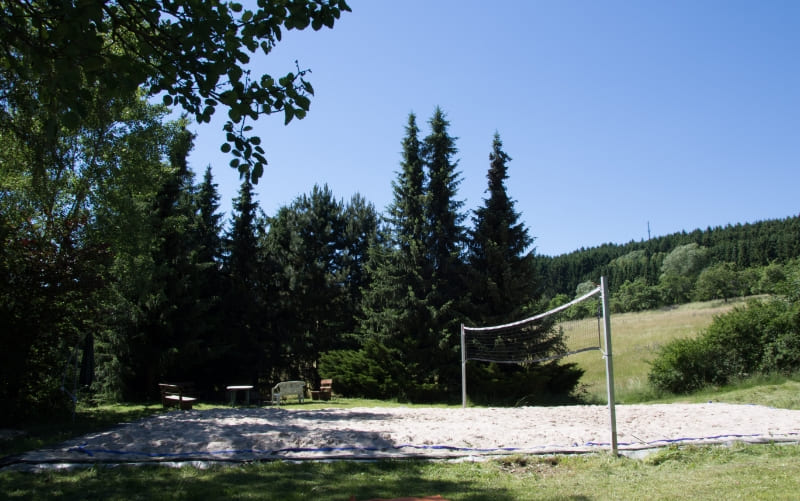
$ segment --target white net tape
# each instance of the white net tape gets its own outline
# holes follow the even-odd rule
[[[597,297],[601,292],[601,287],[597,288],[570,302],[538,315],[521,320],[501,325],[482,327],[463,327],[464,345],[464,360],[470,360],[499,363],[529,364],[546,362],[584,351],[600,349],[601,320],[599,316],[592,316],[574,319],[575,308],[589,301],[597,304]],[[597,310],[596,304],[587,304],[590,310]]]

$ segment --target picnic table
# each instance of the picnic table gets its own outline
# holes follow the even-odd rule
[[[230,405],[234,406],[237,399],[237,395],[239,391],[245,391],[245,397],[246,405],[250,405],[250,392],[255,387],[251,385],[231,385],[229,386],[225,386],[230,396]]]

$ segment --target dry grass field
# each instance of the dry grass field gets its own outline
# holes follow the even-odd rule
[[[634,313],[612,314],[611,319],[612,349],[616,397],[619,403],[630,403],[651,396],[647,382],[647,375],[649,371],[649,363],[655,356],[659,347],[673,339],[696,336],[711,323],[714,317],[729,311],[736,305],[744,305],[745,299],[735,299],[727,302],[721,301],[696,302],[665,309]],[[589,351],[567,357],[564,361],[576,363],[585,371],[581,384],[589,399],[599,402],[606,402],[606,385],[605,362],[600,351]]]

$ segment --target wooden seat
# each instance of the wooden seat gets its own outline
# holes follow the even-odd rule
[[[312,400],[323,400],[327,401],[332,399],[332,379],[321,379],[319,389],[311,392]]]
[[[184,395],[184,388],[180,385],[174,384],[160,383],[159,386],[161,394],[162,404],[164,408],[177,407],[183,410],[191,410],[195,401],[198,399]]]

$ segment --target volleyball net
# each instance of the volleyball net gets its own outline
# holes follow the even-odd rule
[[[570,302],[534,316],[505,324],[490,326],[461,326],[462,378],[462,407],[466,407],[467,395],[466,380],[467,362],[531,365],[549,362],[581,352],[600,349],[606,362],[607,389],[612,431],[612,449],[616,454],[616,431],[614,403],[613,368],[611,354],[610,320],[608,302],[608,287],[605,277],[601,277],[601,284]]]

